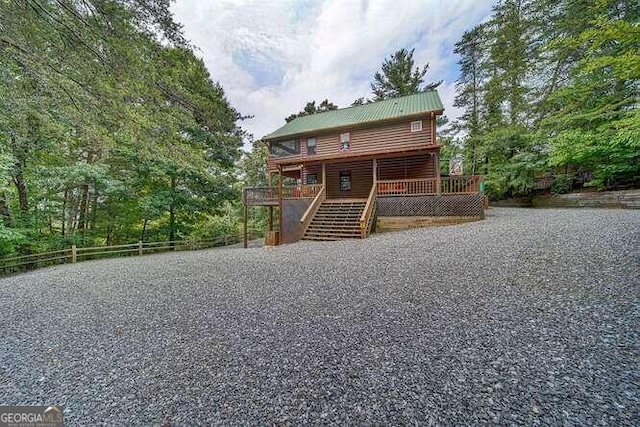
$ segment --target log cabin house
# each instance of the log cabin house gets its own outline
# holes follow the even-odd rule
[[[443,105],[436,91],[427,91],[411,95],[296,118],[264,138],[269,146],[268,168],[269,187],[244,188],[243,195],[246,248],[247,209],[251,206],[267,206],[269,210],[269,235],[272,244],[289,243],[302,239],[313,240],[334,240],[346,238],[365,238],[374,230],[402,229],[432,224],[453,223],[485,218],[481,176],[440,176],[440,148],[436,140],[436,118],[443,113]],[[277,222],[273,217],[277,210]]]

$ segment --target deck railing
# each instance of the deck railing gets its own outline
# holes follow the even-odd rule
[[[282,198],[315,198],[320,191],[323,187],[322,184],[303,184],[305,185],[285,186],[282,187]]]
[[[273,186],[271,187],[246,187],[243,191],[243,199],[246,205],[277,204],[279,195],[277,186]],[[282,189],[282,198],[315,198],[322,188],[322,184],[303,184],[305,185],[283,186]]]
[[[441,192],[445,194],[475,194],[481,192],[481,186],[484,177],[479,175],[474,175],[470,176],[454,176],[441,178]]]
[[[320,190],[301,218],[301,234],[304,235],[315,214],[322,203],[326,198],[326,189],[322,185]]]
[[[407,195],[424,195],[447,194],[475,194],[481,192],[483,177],[475,175],[471,176],[458,176],[435,178],[415,179],[393,180],[378,180],[378,196],[384,196]]]
[[[372,225],[376,209],[376,202],[378,191],[378,186],[374,184],[372,187],[362,214],[360,218],[361,237],[365,238],[369,235]]]
[[[277,204],[278,198],[278,187],[247,187],[243,189],[243,200],[245,204],[249,205],[266,203]]]

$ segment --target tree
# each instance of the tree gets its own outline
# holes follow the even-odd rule
[[[454,128],[463,142],[468,164],[473,165],[471,170],[486,174],[488,192],[494,199],[530,193],[535,174],[580,171],[590,172],[593,178],[590,184],[603,188],[616,185],[637,185],[640,174],[639,120],[637,105],[640,64],[637,58],[637,9],[633,1],[601,0],[596,2],[585,0],[505,0],[496,6],[490,19],[484,24],[465,33],[455,52],[460,55],[461,73],[457,83],[456,105],[465,110]]]
[[[541,124],[541,134],[550,144],[550,161],[553,166],[583,168],[593,172],[593,184],[601,188],[611,187],[615,184],[638,184],[640,175],[640,115],[637,107],[640,64],[637,53],[637,43],[639,32],[636,24],[637,14],[632,1],[601,1],[591,5],[582,12],[590,16],[590,25],[577,32],[569,33],[553,46],[563,51],[579,49],[582,53],[580,58],[569,72],[570,83],[549,95],[547,105],[551,110]]]
[[[381,70],[374,74],[374,81],[370,84],[374,95],[374,101],[413,94],[421,91],[432,90],[436,89],[443,81],[433,82],[423,85],[425,76],[429,67],[428,63],[421,68],[416,66],[413,57],[414,49],[409,50],[402,48],[393,54],[383,62]]]
[[[339,107],[326,99],[316,106],[316,101],[311,101],[306,104],[301,112],[292,114],[285,119],[287,123],[293,120],[298,117],[334,110],[335,110]]]
[[[244,135],[238,124],[243,118],[229,103],[221,86],[214,82],[204,66],[184,40],[179,27],[173,20],[167,0],[155,0],[142,2],[86,0],[82,2],[4,2],[0,8],[0,19],[3,29],[0,39],[0,162],[0,191],[0,213],[7,228],[2,236],[19,236],[26,251],[67,246],[71,243],[94,244],[138,241],[146,236],[165,239],[186,236],[206,214],[218,212],[228,200],[238,199],[235,169]]]
[[[481,123],[481,110],[483,85],[485,78],[484,62],[486,61],[487,51],[485,44],[485,27],[480,25],[464,33],[461,40],[455,46],[454,53],[459,55],[460,75],[456,83],[456,89],[457,93],[454,102],[454,106],[464,108],[464,112],[453,127],[458,131],[464,133],[466,143],[463,148],[465,169],[471,174],[475,174],[479,169],[480,160],[478,154],[479,138],[483,130]]]
[[[356,99],[355,99],[350,106],[355,106],[367,104],[374,101],[364,97],[360,97]]]

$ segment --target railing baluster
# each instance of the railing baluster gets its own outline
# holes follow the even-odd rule
[[[469,194],[478,193],[480,189],[481,176],[457,176],[453,177],[446,177],[439,179],[435,178],[417,179],[393,180],[379,180],[377,184],[377,192],[382,196],[408,195],[451,194]]]

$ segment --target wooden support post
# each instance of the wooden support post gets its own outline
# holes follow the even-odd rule
[[[268,219],[268,231],[273,231],[273,206],[268,206],[268,212],[269,210]]]
[[[325,193],[326,191],[326,184],[327,186],[326,179],[326,163],[322,163],[322,184],[325,188]]]
[[[282,189],[283,181],[282,170],[282,166],[279,166],[278,195],[278,240],[277,244],[281,244],[283,238],[282,233],[283,232],[282,225]]]
[[[373,185],[377,185],[377,160],[378,159],[374,158],[372,163],[373,171]]]
[[[138,255],[143,255],[143,242],[141,241],[139,241],[138,246]]]
[[[440,155],[439,148],[435,155],[435,163],[434,168],[435,166],[436,180],[436,194],[441,194],[442,191],[441,184]],[[431,133],[431,141],[432,145],[437,145],[436,122],[437,118],[436,114],[432,110],[431,115],[431,119],[430,123],[431,127],[430,129]]]
[[[442,189],[441,186],[441,176],[440,161],[440,157],[439,150],[435,155],[435,160],[436,180],[436,194],[441,194]]]
[[[72,259],[72,263],[76,263],[77,261],[77,248],[75,244],[73,245],[72,246],[71,251]]]
[[[243,203],[243,247],[246,248],[248,247],[248,230],[247,232],[248,211],[246,203]]]

